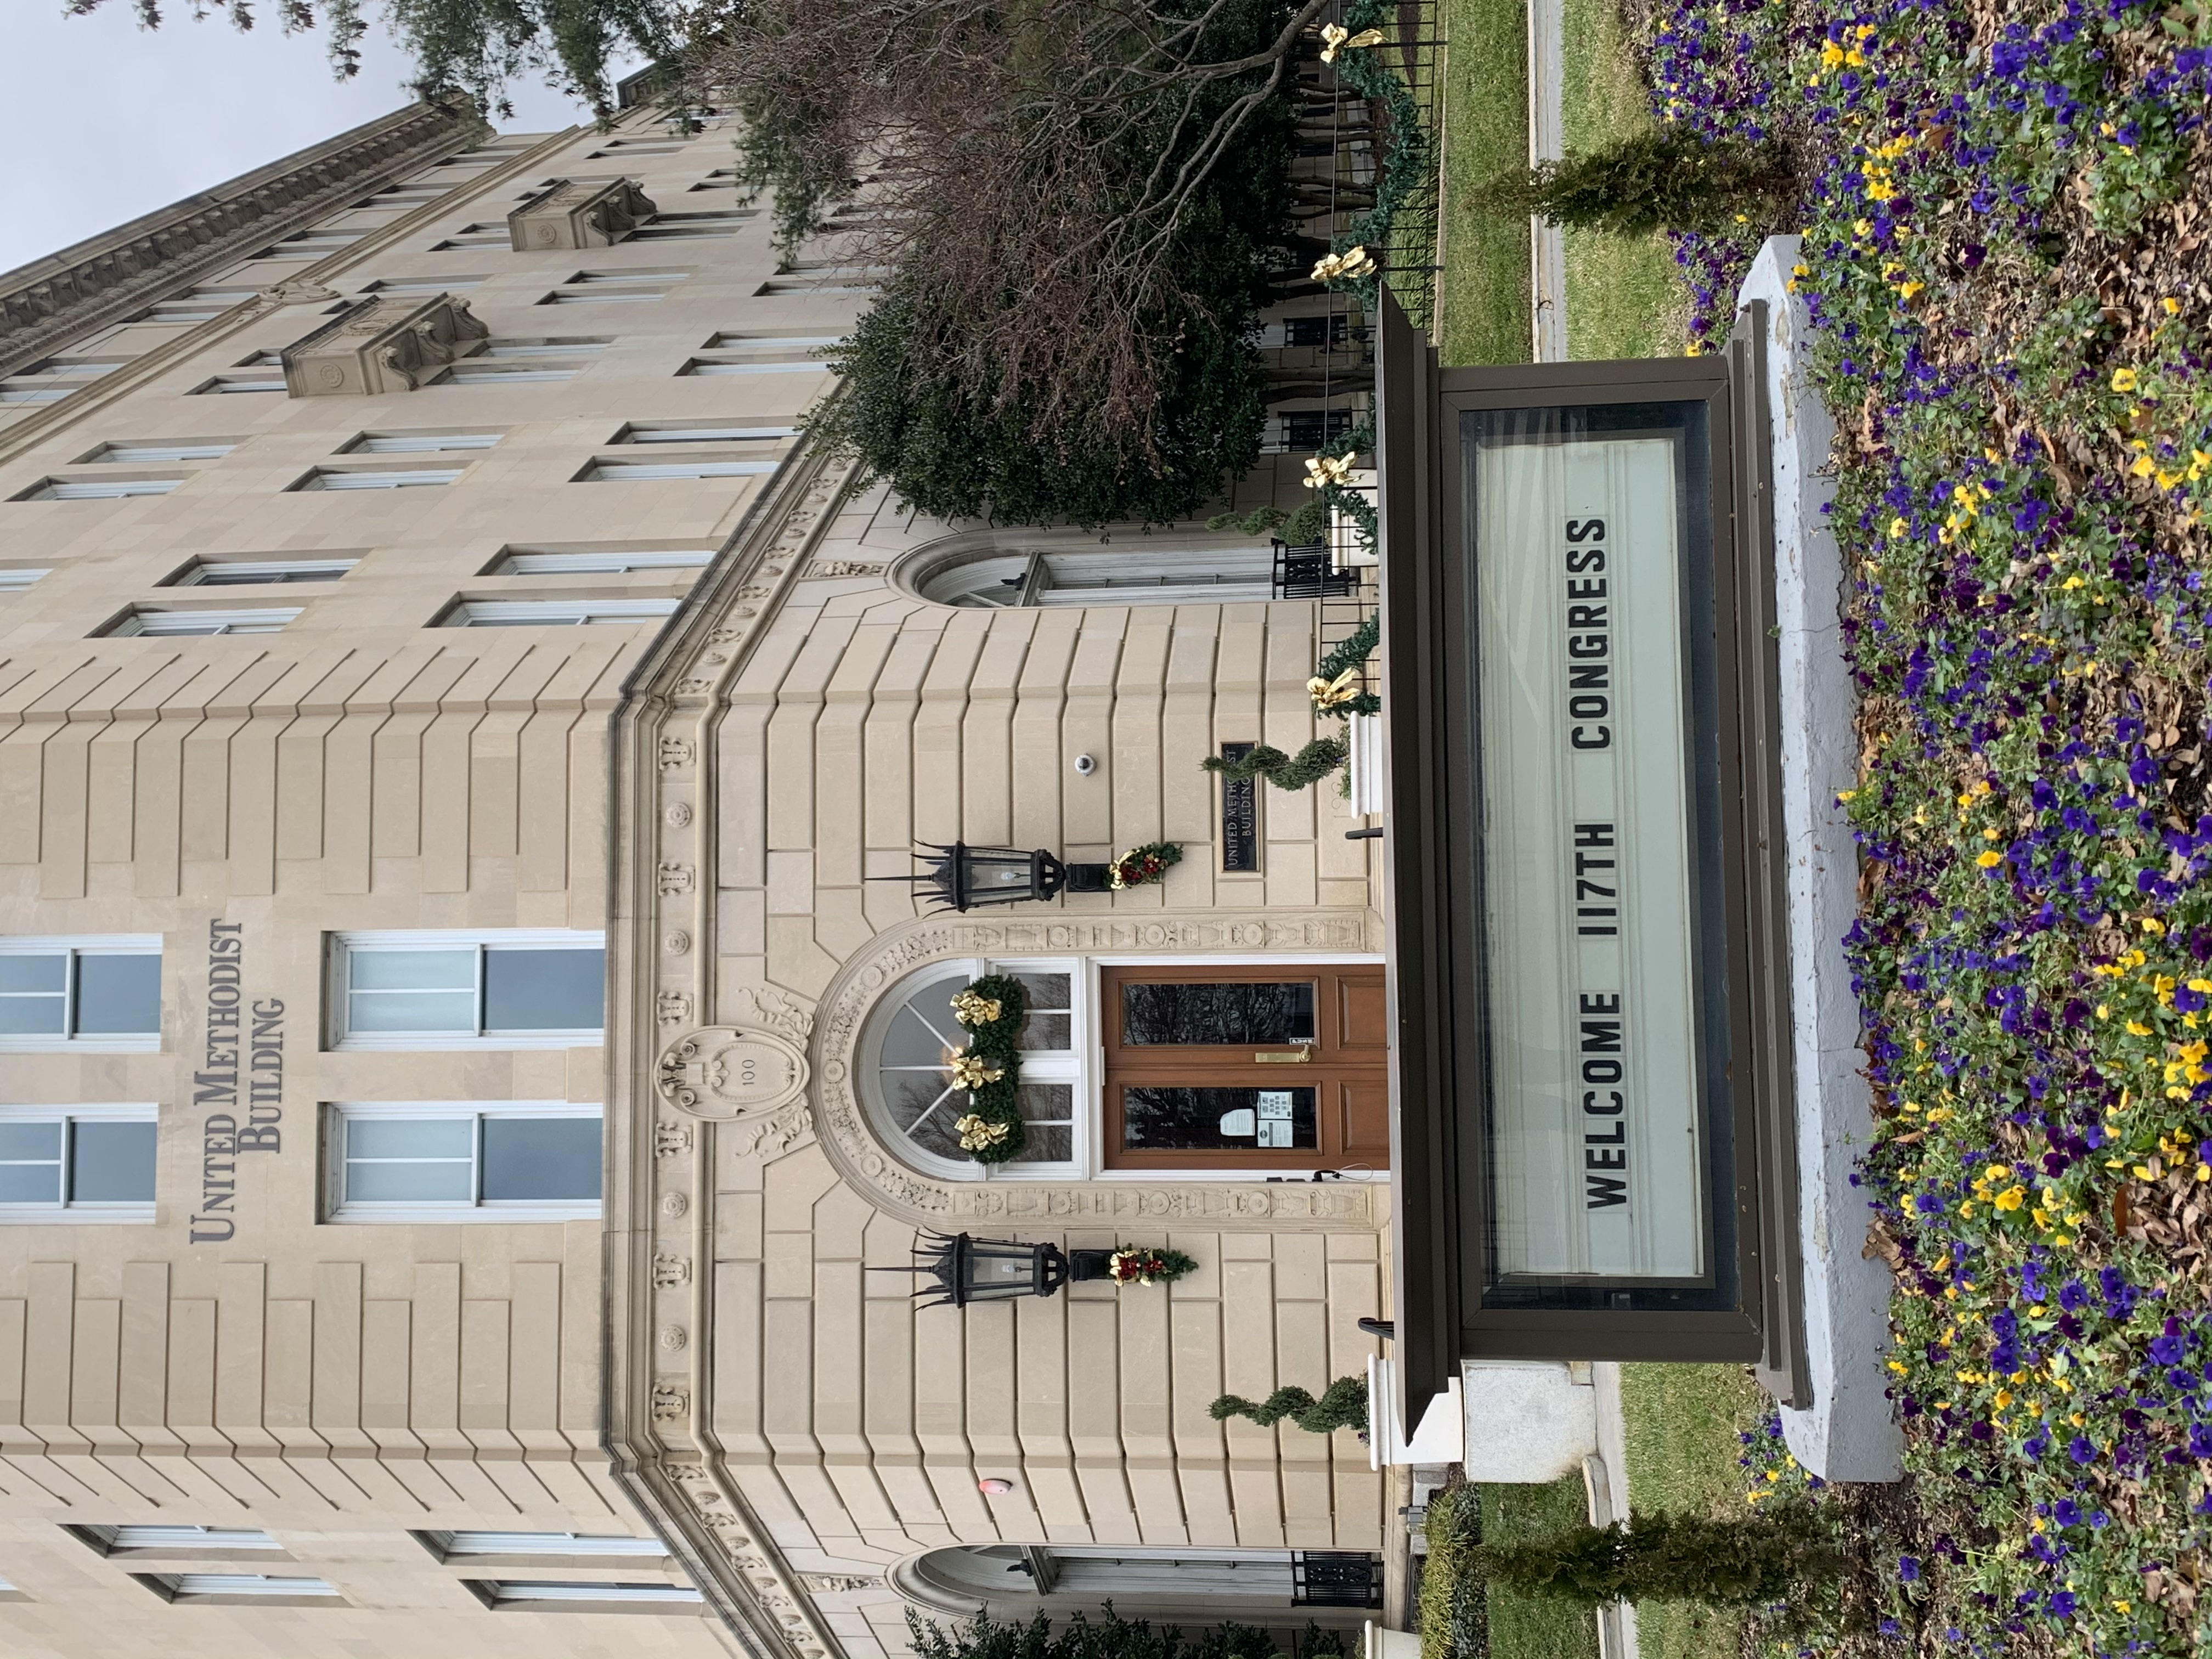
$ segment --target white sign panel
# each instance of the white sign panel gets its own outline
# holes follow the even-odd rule
[[[1493,1101],[1492,1146],[1498,1271],[1504,1274],[1682,1280],[1707,1273],[1705,1162],[1697,1083],[1687,742],[1675,441],[1639,434],[1486,444],[1476,452],[1474,526]]]

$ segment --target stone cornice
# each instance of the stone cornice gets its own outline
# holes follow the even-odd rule
[[[0,374],[10,373],[77,338],[186,289],[202,276],[375,189],[434,152],[489,128],[465,105],[423,102],[405,108],[0,276]]]
[[[804,438],[744,511],[731,540],[626,683],[610,742],[610,984],[621,988],[607,1018],[607,1107],[611,1127],[606,1198],[605,1445],[623,1489],[648,1514],[712,1605],[757,1659],[837,1659],[843,1650],[804,1585],[726,1475],[712,1423],[711,1322],[714,1160],[723,1134],[747,1151],[774,1132],[786,1146],[805,1133],[804,1101],[784,1100],[748,1121],[718,1121],[718,1112],[663,1113],[655,1085],[665,1024],[693,1028],[712,1007],[702,969],[714,956],[710,886],[696,879],[710,820],[699,815],[713,788],[712,726],[732,678],[805,563],[848,474]],[[782,1046],[803,1052],[806,1030],[788,1007],[763,1011],[787,1029]]]
[[[183,360],[262,320],[286,305],[328,304],[338,296],[325,284],[356,264],[422,230],[451,210],[451,201],[437,198],[297,272],[288,281],[239,303],[207,321],[179,330],[174,337],[0,431],[0,463],[14,458],[64,428],[110,404]],[[469,179],[468,191],[477,194],[540,167],[581,129],[571,126]],[[404,174],[451,144],[447,142],[428,142],[386,170],[386,179]],[[356,179],[343,198],[364,187],[381,187],[374,179]],[[330,210],[325,205],[303,216],[303,223]]]

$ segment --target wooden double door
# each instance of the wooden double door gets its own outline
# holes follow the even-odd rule
[[[1386,1169],[1389,1141],[1384,969],[1376,963],[1323,966],[1106,968],[1101,979],[1105,1164],[1115,1169]]]

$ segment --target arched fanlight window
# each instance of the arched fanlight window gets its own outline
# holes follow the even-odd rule
[[[940,603],[973,608],[1152,604],[1245,602],[1275,598],[1275,555],[1272,544],[1164,546],[1148,538],[1139,542],[1025,550],[973,550],[922,564],[914,580],[922,597]]]
[[[1076,964],[1066,962],[959,960],[932,965],[901,981],[881,999],[862,1030],[856,1079],[878,1133],[902,1160],[927,1174],[949,1179],[981,1180],[994,1170],[1002,1178],[1062,1177],[1080,1172],[1083,1086],[1077,1042]],[[980,1164],[960,1149],[954,1123],[969,1110],[969,1095],[953,1083],[945,1064],[946,1053],[964,1047],[968,1036],[953,1017],[951,998],[988,973],[1018,977],[1026,989],[1029,1014],[1021,1042],[1021,1082],[1016,1096],[1025,1125],[1024,1148],[1015,1158],[994,1167]]]

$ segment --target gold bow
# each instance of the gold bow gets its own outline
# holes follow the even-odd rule
[[[997,1022],[1002,1016],[1003,1009],[1000,1001],[984,997],[969,988],[958,994],[951,1000],[951,1007],[959,1023],[971,1029]]]
[[[967,1050],[947,1053],[945,1060],[957,1085],[972,1091],[984,1085],[1000,1080],[1004,1075],[1004,1067],[997,1060]]]
[[[1356,666],[1345,671],[1331,681],[1316,676],[1309,681],[1310,696],[1316,710],[1326,711],[1352,700],[1359,695],[1362,668]]]
[[[1004,1122],[990,1122],[972,1113],[957,1119],[953,1126],[962,1150],[972,1152],[988,1150],[1004,1141],[1010,1133],[1010,1126]]]
[[[1341,457],[1322,455],[1310,458],[1306,461],[1307,475],[1304,481],[1304,488],[1321,489],[1331,484],[1344,485],[1350,481],[1354,456],[1348,454]]]
[[[1340,278],[1356,279],[1372,275],[1377,268],[1375,261],[1361,245],[1339,253],[1332,253],[1321,258],[1313,268],[1311,279],[1317,282],[1327,282]]]
[[[1354,34],[1340,25],[1331,23],[1323,25],[1321,32],[1324,45],[1319,58],[1323,64],[1333,64],[1340,52],[1380,44],[1386,38],[1379,29],[1369,28]]]

